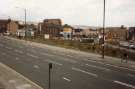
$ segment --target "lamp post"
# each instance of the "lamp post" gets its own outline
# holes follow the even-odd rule
[[[104,48],[105,44],[105,22],[106,10],[106,0],[104,0],[103,15],[103,37],[102,50],[102,57],[104,60],[105,52],[105,46]]]

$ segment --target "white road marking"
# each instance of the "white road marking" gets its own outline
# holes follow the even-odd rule
[[[7,46],[4,48],[10,49],[8,50],[12,50],[12,48]]]
[[[41,53],[41,55],[54,57],[57,55],[54,55],[46,53]]]
[[[71,80],[65,77],[63,77],[61,78],[67,81],[67,82],[71,82]]]
[[[135,75],[131,74],[126,74],[129,76],[133,78],[135,78]]]
[[[5,56],[7,54],[3,52],[4,53],[0,53]]]
[[[36,69],[37,69],[41,68],[37,65],[32,66]]]
[[[34,58],[39,59],[39,57],[35,55],[28,53],[27,54],[27,55]]]
[[[36,53],[38,52],[35,50],[31,50],[31,52]]]
[[[91,60],[86,60],[89,61],[101,64],[113,67],[126,70],[133,71],[135,72],[135,70],[133,69],[128,68],[124,67],[118,66],[111,64],[109,64],[97,61]]]
[[[19,60],[19,58],[17,57],[14,59]]]
[[[95,68],[102,70],[108,71],[112,71],[110,69],[98,66],[86,64],[84,65]]]
[[[110,64],[106,64],[104,65],[112,66],[113,67],[122,69],[126,70],[133,71],[135,72],[135,70],[124,67],[122,67]]]
[[[69,59],[56,55],[45,53],[41,53],[41,55],[48,56],[55,58],[57,57],[55,56],[60,57],[57,59],[61,60],[73,63],[77,63],[77,61]]]
[[[78,68],[72,67],[72,70],[84,73],[90,75],[94,77],[98,77],[98,75],[93,73],[82,70]]]
[[[12,84],[16,83],[16,80],[10,80],[7,82],[12,83],[14,83]]]
[[[20,85],[15,88],[17,89],[27,89],[33,87],[29,84],[22,84],[24,85]]]
[[[112,81],[115,83],[125,86],[130,88],[135,89],[135,86],[130,84],[125,83],[118,81]]]
[[[55,61],[49,60],[43,60],[46,62],[51,63],[61,66],[64,65]]]
[[[13,50],[16,52],[23,54],[23,51],[19,50]]]

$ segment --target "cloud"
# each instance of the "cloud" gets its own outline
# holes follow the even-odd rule
[[[62,19],[64,23],[71,24],[76,24],[91,25],[102,26],[103,5],[103,0],[3,0],[0,4],[0,11],[1,11],[0,17],[2,16],[1,14],[5,14],[8,15],[4,17],[6,17],[10,15],[13,19],[19,19],[23,20],[24,16],[24,12],[22,8],[27,8],[27,19],[31,21],[40,21],[46,18],[60,18]],[[134,9],[135,4],[135,0],[106,0],[106,8],[107,6],[106,13],[106,25],[108,26],[112,25],[115,26],[119,26],[123,24],[123,25],[132,26],[135,24],[135,7]],[[21,7],[19,8],[18,9],[14,7]]]

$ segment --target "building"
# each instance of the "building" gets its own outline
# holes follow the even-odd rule
[[[47,35],[49,35],[49,38],[57,38],[61,36],[60,33],[61,31],[62,33],[62,21],[59,19],[45,19],[43,22],[41,29],[42,27],[42,32],[41,30],[42,34]]]
[[[128,40],[133,41],[135,42],[135,27],[129,27],[128,30],[128,35],[127,36]]]
[[[0,33],[6,33],[8,29],[8,26],[7,26],[10,21],[10,19],[1,19],[0,22]]]
[[[111,40],[124,41],[127,39],[127,28],[117,27],[109,27],[105,29],[105,39],[107,40]]]
[[[73,28],[69,25],[66,24],[63,26],[63,30],[61,34],[63,35],[64,39],[69,40],[73,39],[72,38],[73,32]]]
[[[11,34],[15,35],[19,27],[18,22],[17,21],[13,21],[11,20],[7,25],[7,29],[8,27],[7,32],[9,32]]]
[[[88,26],[84,26],[76,25],[71,27],[73,27],[73,35],[74,39],[88,38],[94,38],[98,37],[98,31],[99,27]]]

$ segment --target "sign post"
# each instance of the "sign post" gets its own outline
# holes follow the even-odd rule
[[[52,63],[49,63],[49,86],[48,84],[49,89],[51,89],[51,75]]]

